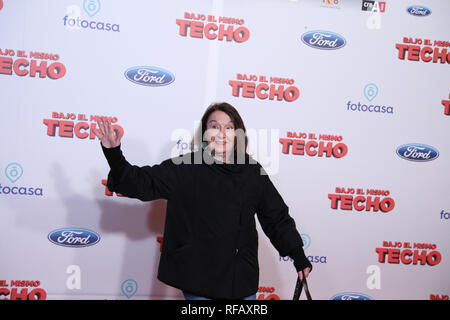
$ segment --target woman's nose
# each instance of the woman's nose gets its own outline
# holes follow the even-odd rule
[[[226,136],[226,128],[220,128],[222,129],[218,130],[218,134],[217,136],[222,138]]]

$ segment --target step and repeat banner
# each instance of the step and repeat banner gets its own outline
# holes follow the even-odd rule
[[[105,186],[109,168],[94,132],[97,116],[107,116],[123,135],[122,149],[128,161],[136,165],[153,165],[190,150],[190,142],[205,109],[213,102],[227,101],[238,109],[248,130],[249,152],[262,164],[288,206],[304,241],[306,254],[314,267],[308,282],[314,299],[447,299],[450,292],[450,200],[448,189],[450,178],[450,31],[449,1],[294,0],[192,0],[151,1],[77,0],[0,0],[0,150],[0,299],[182,299],[181,291],[161,283],[156,277],[163,240],[166,200],[142,202],[110,192]],[[291,258],[281,257],[258,226],[260,273],[259,299],[291,299],[297,276]]]

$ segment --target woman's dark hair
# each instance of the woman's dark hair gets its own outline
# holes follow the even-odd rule
[[[231,119],[234,125],[234,128],[237,132],[234,143],[234,148],[235,154],[238,153],[244,154],[248,156],[247,151],[248,139],[246,133],[246,129],[243,121],[239,113],[233,106],[228,103],[224,102],[211,104],[205,111],[201,119],[201,123],[198,128],[193,140],[191,144],[191,149],[195,148],[194,147],[194,139],[196,144],[200,146],[202,145],[203,139],[204,134],[207,129],[207,122],[209,117],[213,112],[217,111],[221,111],[226,113]],[[239,133],[243,134],[244,143],[238,143]],[[241,146],[241,150],[236,149]]]

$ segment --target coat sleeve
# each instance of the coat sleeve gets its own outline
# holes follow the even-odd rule
[[[265,174],[261,174],[262,193],[256,213],[259,221],[264,232],[268,237],[281,256],[290,256],[294,261],[295,268],[299,271],[307,267],[312,267],[303,250],[303,242],[299,233],[296,228],[295,220],[290,216],[288,207],[266,173],[262,170]]]
[[[128,197],[138,199],[142,201],[149,201],[159,199],[169,199],[176,184],[175,164],[169,159],[152,166],[145,166],[141,167],[130,164],[125,158],[119,146],[114,148],[105,148],[102,144],[102,149],[105,156],[111,169],[108,174],[107,186],[110,191],[116,192]]]

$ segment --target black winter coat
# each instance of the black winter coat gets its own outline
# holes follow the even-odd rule
[[[127,162],[122,153],[120,146],[108,149],[101,146],[111,169],[108,175],[107,188],[128,197],[148,201],[159,199],[167,199],[167,210],[162,250],[158,272],[158,279],[171,286],[205,297],[225,299],[239,299],[256,293],[258,289],[259,274],[258,257],[258,237],[254,217],[256,213],[263,230],[281,256],[291,256],[297,271],[312,266],[304,254],[302,241],[294,221],[288,213],[288,208],[260,164],[251,158],[252,163],[240,164],[218,163],[209,155],[201,150],[163,161],[158,165],[138,167]]]

